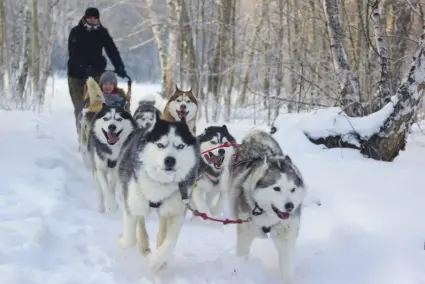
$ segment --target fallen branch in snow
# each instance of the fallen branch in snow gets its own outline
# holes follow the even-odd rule
[[[396,94],[384,108],[366,117],[354,118],[338,113],[334,113],[331,122],[340,124],[341,119],[348,119],[351,125],[357,125],[361,120],[361,124],[373,130],[372,133],[363,129],[356,129],[350,126],[346,126],[338,131],[332,130],[335,126],[328,123],[321,126],[317,126],[316,131],[327,126],[327,130],[323,130],[320,135],[314,133],[314,129],[304,131],[309,140],[316,144],[322,144],[330,148],[338,147],[360,149],[361,153],[368,157],[376,160],[389,161],[393,161],[400,151],[405,149],[407,133],[412,124],[415,115],[423,95],[425,87],[425,57],[424,42],[425,34],[423,34],[419,51],[415,55],[409,72],[399,87]]]

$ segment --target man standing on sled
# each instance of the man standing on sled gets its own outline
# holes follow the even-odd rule
[[[68,64],[68,83],[70,95],[74,106],[74,112],[78,131],[78,117],[84,106],[84,85],[87,78],[91,76],[98,82],[101,75],[105,70],[107,62],[102,52],[104,48],[115,69],[118,76],[124,78],[127,76],[124,65],[119,52],[107,29],[100,24],[99,17],[99,9],[92,7],[87,8],[83,17],[76,26],[71,29],[68,40],[68,51],[69,55]]]

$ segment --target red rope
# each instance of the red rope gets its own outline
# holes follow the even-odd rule
[[[202,213],[198,211],[193,209],[188,205],[187,204],[187,208],[192,212],[194,216],[198,216],[202,218],[204,220],[210,220],[215,222],[219,222],[223,224],[223,225],[232,224],[240,224],[244,223],[252,221],[251,220],[251,218],[245,219],[239,219],[235,220],[227,219],[220,219],[209,217],[206,213]]]
[[[201,155],[202,155],[206,153],[210,152],[216,149],[228,147],[232,146],[236,146],[240,145],[235,142],[227,142],[222,144],[221,144],[213,148],[206,150],[202,152],[201,151]]]

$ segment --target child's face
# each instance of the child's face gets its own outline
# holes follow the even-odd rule
[[[105,82],[102,86],[102,91],[105,93],[112,93],[114,89],[115,86],[113,86],[115,85],[109,82]]]

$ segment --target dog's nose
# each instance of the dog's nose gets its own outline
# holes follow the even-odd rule
[[[168,168],[172,168],[174,167],[176,163],[176,159],[174,157],[170,156],[169,156],[164,159],[164,163],[167,169]]]
[[[108,127],[108,129],[110,132],[114,132],[116,130],[116,126],[114,124],[110,124]]]
[[[186,109],[186,105],[182,104],[180,107],[180,109],[185,110]]]
[[[291,202],[289,202],[285,204],[285,208],[287,212],[291,212],[294,208],[294,204]]]
[[[219,155],[224,156],[225,152],[225,150],[223,149],[219,149],[218,152]]]
[[[148,128],[152,125],[150,123],[146,123],[145,126],[147,128]]]

